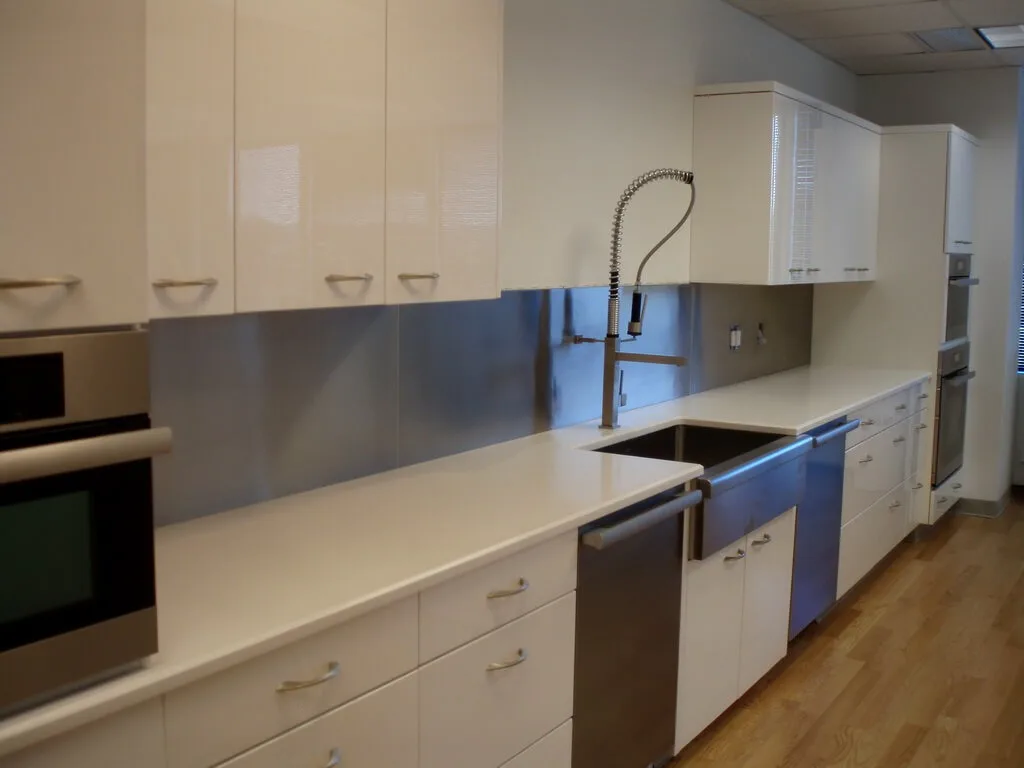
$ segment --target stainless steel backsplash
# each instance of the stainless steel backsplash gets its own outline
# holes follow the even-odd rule
[[[174,453],[155,461],[155,503],[159,526],[596,418],[601,406],[601,344],[573,344],[574,335],[600,337],[606,321],[606,289],[509,292],[496,301],[257,314],[151,323],[153,422],[174,428]],[[722,286],[651,287],[644,334],[633,349],[689,356],[687,368],[641,365],[624,365],[629,409],[810,362],[811,290]],[[744,326],[744,348],[728,351],[728,326],[735,322]],[[764,323],[769,343],[756,345],[756,322]]]

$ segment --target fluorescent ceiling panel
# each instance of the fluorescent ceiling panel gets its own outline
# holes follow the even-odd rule
[[[978,31],[988,42],[993,48],[1009,48],[1024,47],[1024,24],[1011,26],[980,28]]]

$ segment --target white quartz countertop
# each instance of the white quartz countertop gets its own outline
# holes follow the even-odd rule
[[[704,469],[696,465],[596,453],[587,450],[678,423],[798,434],[930,376],[920,372],[811,368],[799,369],[621,414],[622,427],[613,433],[599,430],[594,422],[545,433],[160,529],[156,533],[157,585],[161,652],[135,672],[0,721],[0,755],[6,754],[282,646],[587,523],[699,476]]]

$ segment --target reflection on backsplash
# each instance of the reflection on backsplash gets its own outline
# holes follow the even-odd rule
[[[574,335],[601,337],[606,320],[606,288],[511,292],[494,301],[273,313],[152,322],[151,329],[153,423],[174,428],[175,452],[155,461],[156,523],[163,525],[596,418],[600,415],[602,345],[572,343]],[[687,356],[691,364],[684,368],[624,364],[628,408],[642,407],[696,391],[807,363],[810,355],[811,289],[667,286],[651,288],[644,335],[631,350]],[[747,323],[754,312],[767,329],[769,343],[754,350],[756,332],[751,328],[739,353],[729,353],[718,324]]]

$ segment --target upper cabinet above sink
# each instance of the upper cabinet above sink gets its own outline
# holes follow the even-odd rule
[[[691,280],[695,282],[772,285],[873,280],[876,263],[881,140],[879,127],[778,84],[769,82],[704,87],[697,90],[694,115],[694,168],[698,199],[692,225]]]

